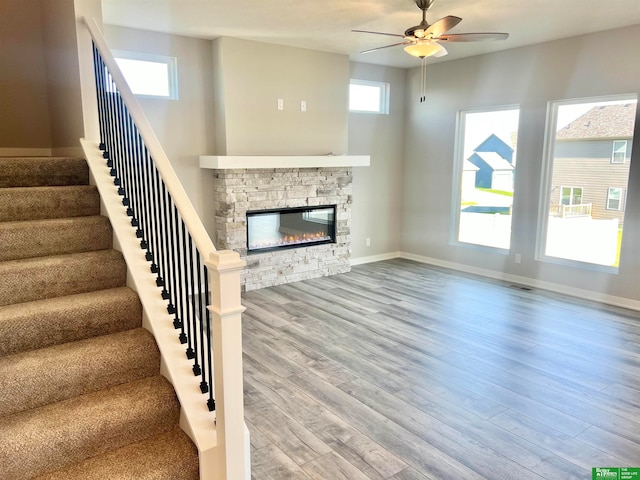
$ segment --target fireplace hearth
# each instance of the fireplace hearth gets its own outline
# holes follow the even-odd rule
[[[336,215],[336,204],[327,206],[301,207],[250,211],[246,211],[247,225],[247,253],[252,254],[268,252],[283,249],[306,247],[336,242],[336,235],[335,221]]]

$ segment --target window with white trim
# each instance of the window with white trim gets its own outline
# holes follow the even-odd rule
[[[627,140],[613,140],[613,148],[611,160],[611,164],[612,163],[620,164],[618,163],[624,163],[626,155],[627,145]]]
[[[458,113],[457,137],[454,172],[452,220],[450,242],[454,243],[475,245],[508,251],[510,246],[514,193],[514,185],[516,173],[517,143],[520,111],[518,105],[489,109],[462,111]]]
[[[117,63],[134,95],[142,97],[169,99],[178,99],[177,61],[175,57],[148,54],[144,53],[113,50],[113,54]]]
[[[607,193],[606,210],[622,210],[622,205],[624,189],[615,187],[609,187]]]
[[[352,112],[382,114],[389,114],[389,105],[390,87],[389,83],[382,82],[351,79],[349,87],[349,110]]]
[[[541,190],[536,259],[615,273],[620,263],[620,248],[624,225],[624,196],[629,184],[629,162],[624,159],[629,155],[635,124],[637,95],[617,95],[604,97],[549,102],[545,154],[543,170],[543,184]],[[611,163],[619,164],[613,169]]]

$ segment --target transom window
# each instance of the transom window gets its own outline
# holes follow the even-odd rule
[[[115,59],[133,93],[138,96],[155,98],[178,99],[177,78],[177,62],[175,57],[146,54],[137,52],[113,51]]]
[[[389,96],[390,84],[383,82],[359,80],[351,79],[349,89],[349,110],[353,112],[387,114],[389,113]]]

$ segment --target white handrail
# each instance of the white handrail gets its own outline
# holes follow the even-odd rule
[[[185,191],[141,107],[127,83],[104,38],[96,21],[83,18],[85,23],[108,69],[111,76],[119,91],[156,166],[186,226],[203,258],[208,259],[216,249]]]

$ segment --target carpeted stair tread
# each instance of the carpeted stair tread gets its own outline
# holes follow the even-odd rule
[[[153,335],[143,328],[131,330],[50,347],[33,351],[0,357],[0,416],[46,405],[132,381],[156,375],[160,367],[160,357]]]
[[[115,288],[4,306],[0,306],[0,357],[21,352],[113,333],[140,327],[142,322],[142,309],[137,293],[126,287]]]
[[[60,255],[0,262],[0,305],[6,305],[105,289],[124,286],[126,281],[126,265],[121,253],[114,250],[102,250],[102,251]]]
[[[56,403],[10,415],[0,417],[0,479],[22,479],[61,469],[87,459],[152,437],[157,434],[171,430],[179,421],[179,405],[172,387],[164,377],[158,375]]]
[[[0,187],[48,186],[75,185],[88,184],[89,175],[88,166],[84,159],[68,157],[2,157],[0,161]]]
[[[73,253],[108,249],[112,248],[112,230],[109,220],[101,215],[84,217],[25,221],[0,223],[0,244],[2,248],[0,252],[0,261]]]
[[[198,454],[195,447],[188,436],[177,426],[171,431],[157,435],[147,440],[121,448],[70,466],[67,468],[36,477],[37,480],[133,480],[197,480],[199,476]]]
[[[95,186],[87,185],[79,186],[60,186],[0,188],[0,222],[4,222],[74,217],[94,215],[100,215],[100,201],[98,192]]]

